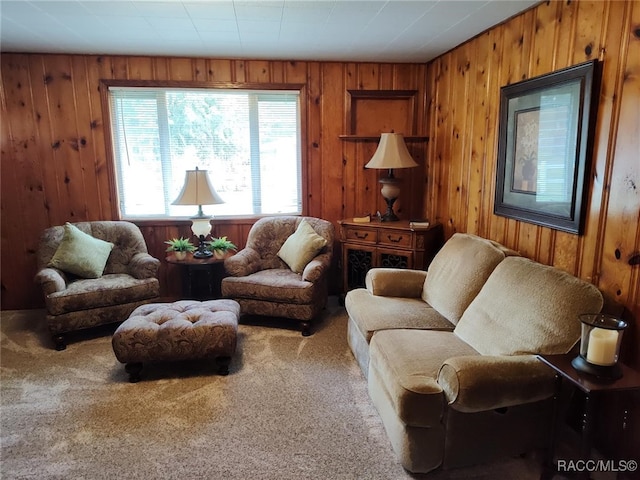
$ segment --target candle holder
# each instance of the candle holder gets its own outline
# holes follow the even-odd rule
[[[613,380],[622,377],[622,371],[618,363],[619,351],[624,330],[627,326],[626,322],[607,314],[583,314],[578,317],[582,324],[580,348],[580,354],[572,360],[572,366],[577,370],[604,379]]]

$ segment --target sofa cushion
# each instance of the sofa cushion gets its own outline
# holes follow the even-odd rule
[[[327,243],[326,239],[316,233],[312,226],[306,220],[302,220],[294,233],[287,238],[278,252],[278,256],[286,263],[293,272],[298,273],[302,273],[305,267],[321,250]]]
[[[348,292],[345,298],[345,306],[349,316],[368,342],[376,331],[391,329],[428,329],[452,331],[455,326],[429,305],[419,298],[385,297],[373,295],[366,289],[355,289]]]
[[[49,315],[59,315],[74,311],[99,308],[114,305],[131,303],[159,296],[159,282],[156,278],[144,279],[136,279],[126,274],[106,274],[99,279],[82,279],[69,283],[66,289],[50,294],[45,298]]]
[[[422,298],[452,323],[457,324],[465,310],[478,293],[493,270],[505,258],[505,254],[515,254],[497,243],[474,235],[457,233],[452,236],[434,258],[429,267],[428,274],[423,287]]]
[[[48,265],[83,278],[99,278],[103,273],[114,244],[100,239],[83,232],[73,225],[67,222],[64,226],[64,233],[62,239]]]
[[[303,281],[300,274],[295,273],[288,269],[277,269],[262,270],[243,277],[226,277],[222,283],[222,295],[237,300],[246,298],[247,299],[296,304],[308,304],[314,301],[314,283]]]
[[[509,257],[498,265],[480,292],[463,315],[454,331],[459,337],[484,355],[555,354],[567,353],[579,339],[581,329],[578,315],[584,313],[596,313],[601,310],[603,303],[602,295],[595,286],[556,268],[544,265],[522,257]]]
[[[437,382],[438,373],[443,362],[451,357],[467,355],[477,355],[476,351],[450,332],[422,330],[397,329],[377,332],[371,341],[369,372],[369,388],[379,388],[384,390],[391,401],[399,418],[408,426],[429,427],[439,425],[446,401],[441,387]]]

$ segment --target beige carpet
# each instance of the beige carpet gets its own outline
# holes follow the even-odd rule
[[[53,351],[43,324],[42,311],[2,312],[0,361],[1,371],[1,479],[206,479],[217,480],[276,479],[385,479],[538,479],[539,457],[508,459],[491,465],[416,476],[409,475],[396,460],[376,412],[368,397],[366,384],[346,343],[346,313],[335,303],[330,306],[318,331],[306,339],[294,330],[243,323],[240,327],[238,351],[232,362],[230,376],[216,376],[213,368],[200,364],[160,365],[143,370],[143,381],[130,385],[122,365],[115,360],[109,340],[113,327],[90,335],[75,336],[65,351]]]

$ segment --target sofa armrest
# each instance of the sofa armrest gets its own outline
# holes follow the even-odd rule
[[[246,247],[234,255],[225,259],[224,264],[225,269],[228,274],[235,277],[241,277],[249,275],[256,272],[260,269],[260,254],[252,248]]]
[[[67,285],[66,275],[59,269],[47,267],[38,271],[34,279],[36,283],[40,283],[45,296],[47,296],[53,293],[65,290]]]
[[[442,388],[450,406],[460,412],[476,412],[529,403],[549,398],[554,393],[554,373],[533,355],[495,356],[471,355],[450,358],[443,363],[438,374],[438,383]]]
[[[328,270],[330,266],[331,260],[331,255],[327,253],[324,253],[317,256],[308,263],[305,267],[302,273],[302,280],[314,283],[318,281],[325,275]]]
[[[424,283],[427,275],[426,271],[406,269],[388,268],[373,268],[368,271],[365,280],[366,289],[373,295],[380,296],[414,298],[421,298]]]
[[[132,276],[137,279],[156,278],[158,270],[160,265],[160,261],[149,254],[145,252],[139,252],[134,255],[130,261],[128,270],[131,275]]]

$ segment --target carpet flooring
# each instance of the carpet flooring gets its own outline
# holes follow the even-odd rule
[[[214,366],[196,362],[145,366],[142,381],[131,385],[122,365],[115,359],[110,344],[113,327],[73,336],[65,352],[53,350],[44,325],[42,310],[2,312],[0,355],[1,444],[0,471],[1,479],[210,479],[214,480],[363,479],[395,480],[418,478],[434,480],[476,479],[489,480],[536,480],[540,473],[540,458],[535,455],[469,468],[413,476],[404,470],[395,458],[381,422],[367,395],[367,385],[346,343],[346,312],[333,300],[315,334],[304,338],[297,331],[250,320],[240,325],[238,349],[227,376],[216,376]]]

